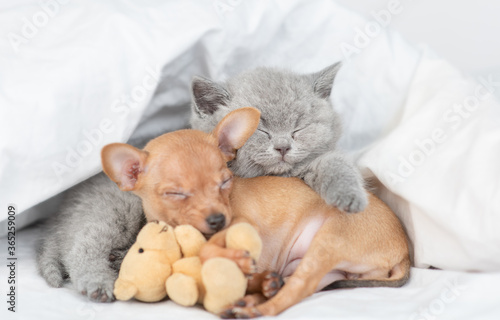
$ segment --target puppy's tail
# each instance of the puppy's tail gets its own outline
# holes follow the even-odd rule
[[[344,288],[367,287],[400,287],[404,285],[408,280],[410,275],[410,271],[411,263],[409,257],[405,257],[401,262],[394,266],[390,273],[389,277],[385,279],[370,279],[348,280],[341,280],[334,282],[322,289],[322,291]]]

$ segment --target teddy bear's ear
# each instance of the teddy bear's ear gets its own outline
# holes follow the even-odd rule
[[[113,293],[117,300],[126,301],[131,299],[134,297],[138,290],[136,286],[132,283],[128,281],[126,281],[120,278],[118,278],[115,283],[115,285]]]
[[[145,171],[145,164],[148,156],[148,152],[136,148],[130,145],[121,143],[114,143],[104,146],[101,152],[101,157],[103,169],[110,179],[116,183],[121,190],[126,191],[134,190],[140,175]]]
[[[218,141],[218,145],[220,149],[226,157],[226,162],[234,159],[237,149],[241,148],[249,138],[250,138],[257,128],[260,120],[260,111],[252,107],[243,107],[235,110],[229,113],[221,120],[212,133]]]

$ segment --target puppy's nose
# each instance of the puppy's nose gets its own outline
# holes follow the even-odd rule
[[[275,150],[279,152],[282,156],[283,157],[284,157],[286,153],[290,150],[290,147],[288,146],[284,147],[275,147]]]
[[[215,231],[218,231],[222,229],[225,225],[225,217],[224,215],[220,213],[215,213],[217,214],[212,214],[206,218],[206,221],[210,228],[211,229]]]

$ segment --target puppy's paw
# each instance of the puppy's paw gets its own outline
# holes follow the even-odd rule
[[[226,319],[248,319],[252,318],[261,317],[262,315],[259,310],[255,307],[234,307],[230,309],[228,309],[219,314],[221,318]]]
[[[240,249],[227,248],[223,248],[217,252],[217,255],[211,256],[208,258],[219,257],[223,257],[231,260],[235,262],[244,274],[248,276],[253,274],[257,272],[256,260],[251,257],[249,251]]]
[[[237,301],[233,304],[226,307],[223,311],[219,313],[219,316],[224,319],[231,319],[236,318],[236,313],[232,310],[238,311],[244,308],[252,308],[262,303],[267,299],[260,294],[249,294]]]
[[[278,273],[274,272],[268,272],[264,279],[262,282],[261,290],[262,288],[262,293],[266,298],[270,298],[274,296],[281,288],[284,284],[284,282],[282,278]]]
[[[251,275],[257,272],[257,267],[256,260],[251,257],[249,252],[245,250],[235,250],[240,252],[232,259],[239,267],[246,276]]]
[[[328,186],[326,190],[326,194],[324,195],[324,199],[328,204],[336,207],[345,212],[349,213],[353,213],[360,212],[364,210],[368,204],[368,197],[366,192],[362,186],[354,186],[352,185],[347,187],[344,185],[336,183],[333,180]]]
[[[249,294],[251,295],[247,295],[239,300],[235,302],[233,306],[231,306],[231,309],[237,307],[241,308],[244,307],[254,307],[263,302],[264,300],[257,294]]]
[[[91,301],[98,302],[111,302],[115,300],[113,293],[115,279],[103,279],[99,281],[99,277],[95,277],[94,279],[90,279],[86,280],[81,279],[76,282],[76,289],[82,294],[87,296]]]

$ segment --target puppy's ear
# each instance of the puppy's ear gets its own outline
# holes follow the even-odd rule
[[[340,61],[320,71],[311,75],[313,83],[314,92],[324,99],[328,99],[331,93],[332,87],[336,76],[339,70],[342,65]]]
[[[216,82],[210,80],[206,78],[198,77],[195,76],[192,81],[192,94],[193,108],[196,113],[202,117],[206,115],[212,115],[221,106],[226,106],[230,99],[230,95],[228,91],[221,85]]]
[[[260,111],[252,107],[243,107],[235,110],[226,115],[219,123],[214,130],[212,134],[216,137],[219,147],[226,157],[227,161],[234,159],[237,149],[241,148],[249,138],[250,138],[257,128],[260,120]]]
[[[121,190],[126,191],[134,190],[140,174],[144,171],[146,160],[148,156],[148,153],[127,144],[119,143],[114,143],[105,146],[101,152],[101,157],[103,169],[110,179],[116,183]]]

